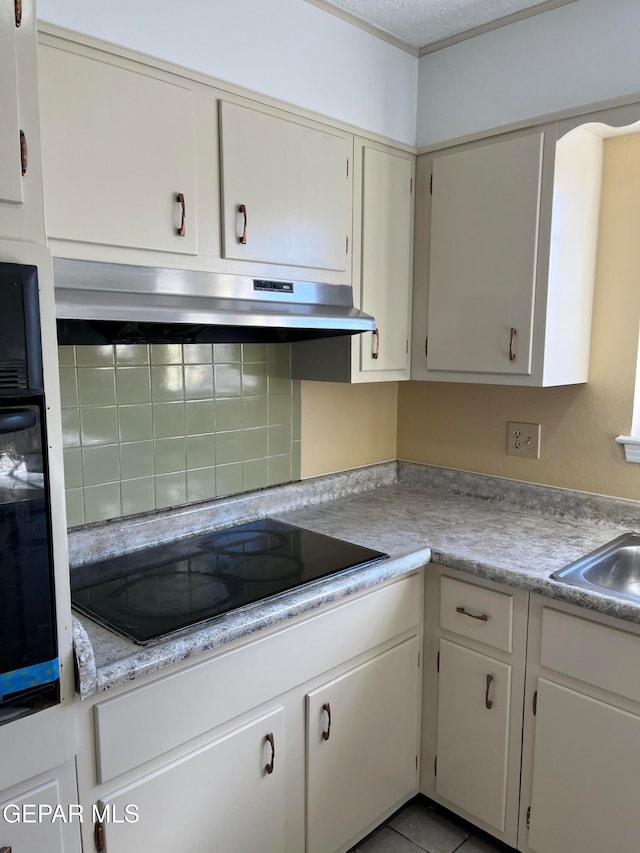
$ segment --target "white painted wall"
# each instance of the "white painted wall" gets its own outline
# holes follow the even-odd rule
[[[133,0],[36,0],[39,19],[161,58],[409,144],[415,144],[418,59],[301,0]]]
[[[417,139],[420,147],[555,111],[629,94],[640,93],[640,0],[579,0],[568,5],[482,35],[420,58]]]

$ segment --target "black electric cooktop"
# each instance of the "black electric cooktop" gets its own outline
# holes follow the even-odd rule
[[[72,574],[72,605],[78,610],[104,626],[141,644],[335,573],[376,562],[388,556],[382,553],[268,518],[94,563],[75,569]]]

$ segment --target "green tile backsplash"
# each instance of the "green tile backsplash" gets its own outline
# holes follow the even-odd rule
[[[74,526],[247,491],[300,478],[300,384],[290,379],[290,347],[286,344],[197,344],[189,345],[136,345],[60,347],[59,352],[68,526]]]

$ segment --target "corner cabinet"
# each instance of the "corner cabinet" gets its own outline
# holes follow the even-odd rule
[[[0,6],[0,142],[0,238],[44,242],[44,222],[38,112],[38,90],[34,2],[30,0],[5,0]]]
[[[425,667],[423,708],[422,775],[421,791],[428,796],[511,846],[517,842],[523,688],[524,684],[528,593],[475,579],[471,582],[450,570],[432,566],[427,577],[425,625]]]
[[[292,346],[292,369],[294,378],[354,383],[409,380],[410,363],[411,313],[415,156],[407,151],[357,138],[355,142],[354,173],[354,233],[353,286],[354,306],[375,317],[377,326],[374,332],[298,343]]]
[[[560,385],[587,382],[601,178],[602,135],[580,126],[563,134],[555,123],[532,131],[509,134],[424,155],[419,159],[420,197],[417,206],[416,275],[414,303],[414,347],[412,357],[412,379],[537,386]]]
[[[352,137],[346,134],[279,111],[258,108],[253,104],[220,100],[219,105],[221,152],[221,174],[223,259],[315,270],[336,274],[346,283],[350,282],[351,250],[350,246]]]

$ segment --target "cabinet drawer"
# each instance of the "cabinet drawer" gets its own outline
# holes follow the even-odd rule
[[[507,594],[443,576],[441,580],[440,611],[440,624],[441,628],[483,643],[506,652],[512,653],[513,607],[513,596]]]
[[[398,582],[312,617],[291,627],[259,639],[98,704],[94,708],[95,718],[98,782],[105,782],[231,720],[303,683],[420,625],[422,589],[420,575],[412,575]]]
[[[640,654],[640,636],[547,608],[543,608],[542,621],[541,660],[542,666],[635,701],[640,701],[640,677],[637,664]]]

